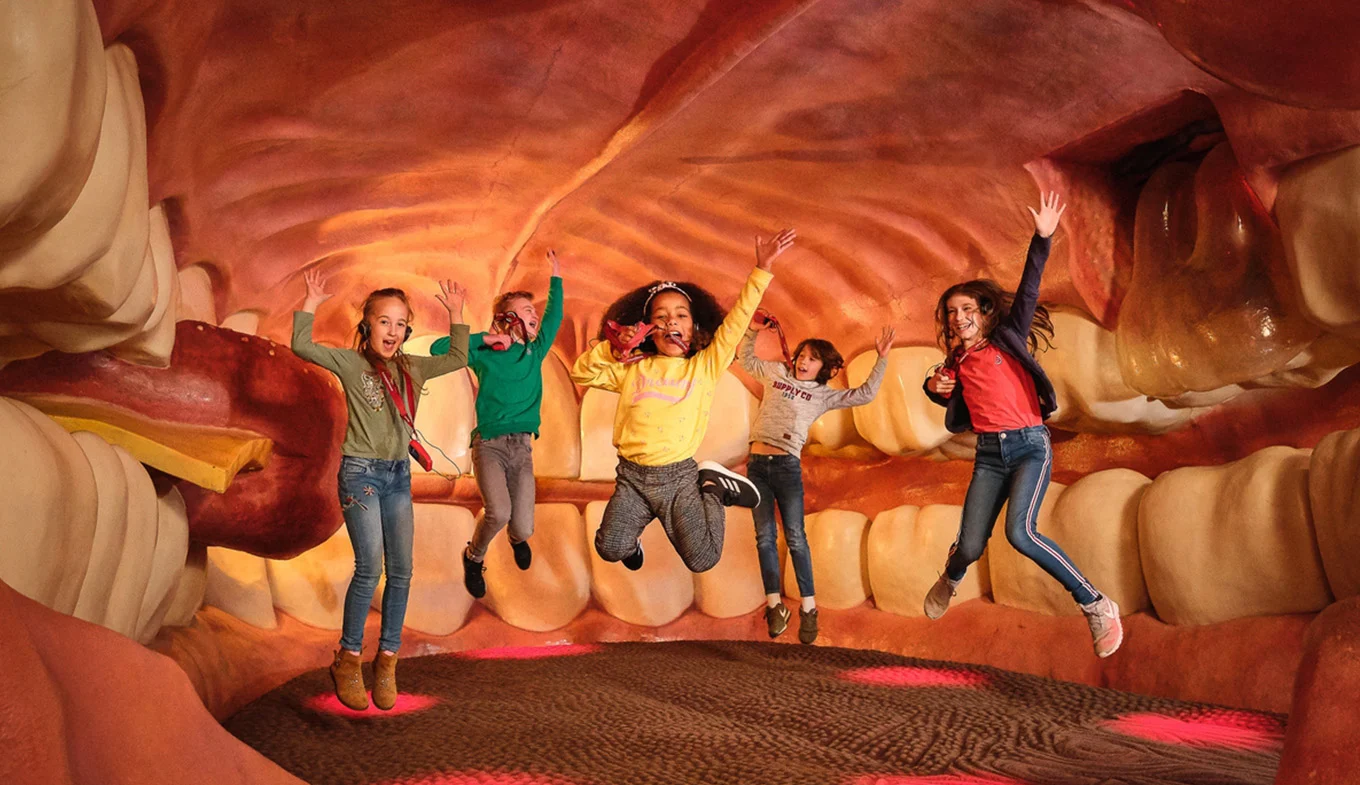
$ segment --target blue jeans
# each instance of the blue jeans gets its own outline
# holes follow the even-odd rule
[[[338,477],[339,493],[342,512],[355,555],[355,571],[346,594],[340,646],[346,650],[360,651],[370,604],[385,564],[387,579],[383,597],[380,649],[393,652],[399,651],[411,580],[414,521],[410,482],[410,463],[408,459],[388,460],[343,456]]]
[[[1100,596],[1056,543],[1036,531],[1037,517],[1051,477],[1052,453],[1049,431],[1041,425],[1011,431],[979,434],[974,471],[964,505],[959,534],[950,552],[945,574],[952,580],[962,580],[968,567],[981,557],[1003,504],[1007,508],[1006,538],[1016,550],[1036,563],[1064,586],[1081,605],[1095,602]]]
[[[760,493],[760,502],[753,512],[760,565],[765,592],[771,594],[780,592],[780,570],[775,513],[777,503],[800,594],[803,598],[815,595],[811,561],[804,528],[804,493],[800,460],[797,456],[750,454],[747,475]]]

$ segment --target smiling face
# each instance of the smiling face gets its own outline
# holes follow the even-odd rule
[[[527,334],[527,340],[532,341],[537,335],[540,325],[540,316],[533,302],[529,298],[517,297],[511,299],[504,304],[501,310],[502,313],[509,312],[515,313],[523,323]],[[510,331],[517,342],[521,339],[517,331]]]
[[[654,327],[653,341],[657,348],[659,354],[672,357],[683,357],[693,338],[693,320],[690,300],[682,293],[675,291],[664,291],[652,298],[650,305],[650,324]]]
[[[824,363],[810,346],[805,346],[793,360],[795,372],[795,378],[800,381],[814,381],[823,368]]]
[[[369,329],[369,344],[371,351],[383,360],[392,360],[405,341],[407,328],[411,319],[411,313],[405,302],[395,297],[385,297],[373,303],[365,320]]]
[[[986,316],[980,312],[978,302],[973,296],[965,294],[956,294],[949,298],[946,304],[946,316],[952,335],[959,339],[964,347],[972,347],[986,336]]]

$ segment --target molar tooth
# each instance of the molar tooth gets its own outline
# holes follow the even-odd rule
[[[330,538],[316,547],[288,560],[266,560],[269,590],[276,608],[307,625],[327,630],[339,630],[342,626],[344,599],[354,568],[354,553],[345,527],[341,526]]]
[[[844,609],[860,606],[871,594],[866,544],[869,528],[869,519],[861,513],[841,510],[827,510],[806,516],[805,532],[812,559],[818,606],[833,609]],[[784,569],[784,589],[786,596],[799,597],[791,556],[786,559]]]
[[[1360,595],[1360,429],[1330,433],[1320,441],[1312,454],[1308,471],[1308,496],[1316,529],[1317,543],[1328,584],[1337,601]]]
[[[207,547],[206,583],[203,605],[216,607],[258,628],[275,629],[277,622],[265,558],[240,551],[217,547]]]
[[[453,633],[463,625],[474,601],[463,585],[462,555],[464,544],[470,540],[475,521],[470,511],[460,505],[414,504],[415,525],[413,543],[412,575],[404,626],[433,635],[445,635]],[[384,574],[372,599],[371,608],[380,611],[386,578]],[[352,555],[348,567],[353,572]]]
[[[957,505],[904,505],[880,513],[872,522],[868,536],[868,569],[875,605],[879,609],[898,615],[915,617],[924,616],[923,600],[943,571],[952,545],[958,533],[962,507]],[[985,557],[971,567],[957,588],[954,604],[977,598],[985,593],[987,566]]]
[[[535,533],[529,541],[533,550],[533,560],[529,570],[521,572],[515,564],[508,536],[503,533],[494,538],[485,557],[487,592],[484,603],[501,619],[520,629],[543,631],[558,629],[577,617],[588,605],[591,594],[591,570],[587,547],[585,520],[572,504],[551,503],[535,505]]]
[[[906,455],[922,453],[937,447],[952,436],[944,426],[945,409],[930,401],[922,389],[922,384],[932,368],[943,361],[943,355],[937,348],[915,346],[891,349],[888,356],[888,367],[881,387],[873,402],[852,409],[853,417],[858,432],[877,449],[889,455]],[[848,384],[857,386],[865,381],[878,358],[875,350],[858,355],[847,366]]]
[[[593,501],[586,506],[586,541],[590,556],[593,595],[608,614],[631,624],[649,627],[661,626],[678,618],[694,601],[694,583],[691,574],[670,543],[660,523],[655,521],[646,527],[641,537],[645,558],[643,567],[634,573],[619,563],[608,563],[600,558],[593,545],[606,505],[604,501]]]
[[[730,618],[747,614],[761,606],[765,596],[754,535],[754,523],[751,510],[733,507],[727,509],[722,558],[710,571],[694,574],[694,590],[695,604],[703,613],[716,618]]]

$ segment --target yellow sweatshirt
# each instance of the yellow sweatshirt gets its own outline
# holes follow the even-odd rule
[[[646,466],[660,466],[693,458],[706,432],[716,384],[733,361],[738,346],[773,275],[755,267],[748,278],[736,302],[707,347],[688,359],[656,355],[627,366],[615,359],[610,344],[603,341],[577,359],[571,371],[571,379],[581,385],[617,392],[621,395],[615,415],[613,441],[621,457]]]

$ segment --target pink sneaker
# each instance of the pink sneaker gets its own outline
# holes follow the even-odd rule
[[[1099,658],[1107,658],[1117,651],[1123,640],[1123,628],[1118,605],[1106,596],[1090,605],[1080,605],[1086,617],[1092,635],[1095,653]]]

